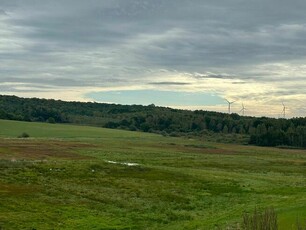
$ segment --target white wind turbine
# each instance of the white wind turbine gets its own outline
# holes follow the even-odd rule
[[[245,115],[245,111],[246,109],[244,105],[244,103],[242,103],[242,109],[239,111],[242,112],[243,117]]]
[[[229,100],[225,99],[228,103],[228,112],[230,115],[231,111],[231,103],[232,105],[235,101],[230,102]]]

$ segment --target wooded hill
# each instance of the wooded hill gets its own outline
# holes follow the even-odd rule
[[[217,134],[220,138],[231,136],[233,140],[237,140],[241,137],[247,138],[247,143],[264,146],[283,146],[306,147],[306,118],[278,119],[263,117],[260,118],[256,117],[240,116],[237,114],[229,114],[199,110],[195,111],[173,109],[169,108],[152,105],[147,106],[137,105],[123,105],[100,103],[67,102],[58,100],[52,100],[32,98],[22,98],[14,96],[4,96],[0,95],[0,119],[57,123],[69,123],[87,125],[110,128],[127,129],[127,130],[160,133],[164,135],[179,136],[207,136]]]

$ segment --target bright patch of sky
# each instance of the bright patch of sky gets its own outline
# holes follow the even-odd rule
[[[224,99],[218,96],[210,94],[205,93],[179,92],[169,91],[147,90],[127,90],[123,91],[116,91],[96,92],[87,94],[86,97],[91,98],[96,101],[100,102],[104,102],[124,104],[141,104],[145,105],[154,104],[164,106],[206,106],[210,106],[224,104]]]

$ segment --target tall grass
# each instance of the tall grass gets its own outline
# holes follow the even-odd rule
[[[277,219],[277,215],[274,209],[273,208],[269,208],[261,212],[257,209],[254,210],[254,213],[249,214],[244,212],[243,216],[242,229],[245,230],[277,230],[278,228]]]
[[[277,215],[277,214],[272,206],[261,212],[257,209],[255,209],[253,213],[247,213],[245,212],[242,217],[242,221],[241,223],[237,223],[226,227],[217,226],[216,225],[215,230],[278,230],[278,226]],[[290,230],[306,230],[306,219],[305,219],[301,221],[298,217],[294,226],[293,224]]]
[[[300,222],[300,221],[298,218],[296,222],[297,230],[306,230],[306,220],[305,218],[304,223]]]

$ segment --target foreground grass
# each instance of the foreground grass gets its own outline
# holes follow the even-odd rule
[[[260,209],[273,206],[278,214],[279,229],[289,230],[295,229],[296,219],[304,220],[306,216],[306,151],[219,144],[197,140],[164,137],[151,134],[75,126],[5,121],[0,121],[0,226],[4,229],[215,229],[219,226],[229,226],[241,221],[243,211],[251,212],[256,208]],[[23,132],[27,132],[31,138],[27,139],[15,138]],[[132,166],[124,164],[130,162],[140,164]]]

